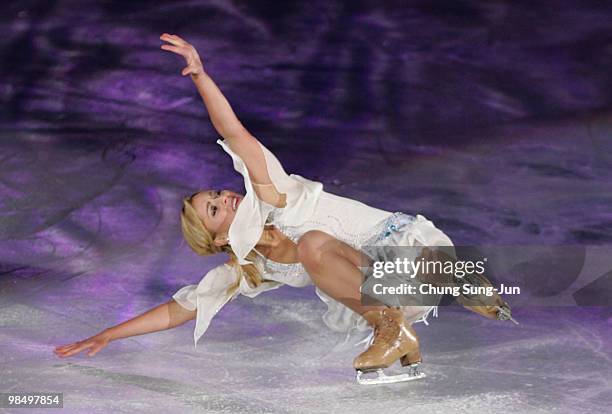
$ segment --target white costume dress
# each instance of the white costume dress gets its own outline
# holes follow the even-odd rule
[[[450,239],[423,216],[419,215],[415,217],[399,212],[394,213],[375,208],[355,200],[325,192],[321,183],[309,180],[295,174],[287,175],[278,160],[266,147],[261,144],[270,178],[279,192],[287,194],[287,205],[282,208],[275,207],[259,199],[254,191],[247,168],[242,159],[230,149],[224,141],[218,139],[217,143],[232,157],[234,167],[244,178],[246,194],[239,206],[229,230],[229,243],[241,264],[251,263],[244,259],[259,240],[266,222],[273,224],[296,244],[300,236],[310,230],[321,230],[359,250],[361,246],[381,245],[404,246],[452,246]],[[243,277],[239,282],[239,273],[228,264],[222,264],[210,270],[197,285],[189,285],[182,288],[173,295],[174,300],[189,311],[197,310],[194,340],[195,346],[206,330],[215,314],[228,302],[240,294],[251,297],[265,291],[277,288],[284,284],[294,287],[302,287],[313,284],[309,276],[300,263],[288,264],[277,263],[259,254],[256,264],[261,271],[264,282],[254,289]],[[316,288],[316,293],[329,308],[322,318],[326,325],[335,331],[347,332],[347,344],[350,332],[362,332],[359,343],[364,342],[363,333],[370,329],[362,317]],[[408,322],[422,321],[426,323],[426,318],[431,311],[438,311],[436,306],[413,307],[402,307]],[[238,283],[239,287],[232,292],[228,289]]]

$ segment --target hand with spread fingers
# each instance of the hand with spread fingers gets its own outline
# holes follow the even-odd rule
[[[89,338],[74,343],[56,347],[53,352],[59,357],[63,358],[77,354],[84,350],[89,349],[88,356],[91,357],[96,355],[99,351],[107,346],[111,339],[111,335],[105,331]]]
[[[183,69],[181,73],[183,76],[190,75],[196,77],[204,73],[203,66],[197,51],[194,46],[190,44],[180,37],[172,34],[165,33],[160,36],[161,41],[168,42],[161,46],[161,49],[169,51],[179,55],[185,59],[187,66]]]

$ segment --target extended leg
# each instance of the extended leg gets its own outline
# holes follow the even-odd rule
[[[416,276],[424,283],[430,283],[437,286],[450,286],[461,287],[461,293],[455,300],[466,308],[474,312],[491,319],[504,320],[511,319],[515,324],[519,324],[511,317],[511,310],[509,306],[496,291],[492,291],[489,297],[483,293],[465,294],[463,290],[464,285],[470,286],[476,288],[493,288],[491,282],[485,275],[476,273],[468,274],[461,277],[457,277],[452,275],[435,274],[420,274]],[[445,252],[437,249],[433,250],[424,247],[421,257],[431,262],[454,262],[458,260],[450,256]]]

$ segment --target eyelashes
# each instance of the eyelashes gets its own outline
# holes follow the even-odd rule
[[[211,215],[214,217],[216,213],[218,208],[216,206],[212,206],[211,208],[212,212]],[[219,197],[221,194],[221,190],[217,190],[213,192],[217,195],[216,196],[215,198]]]

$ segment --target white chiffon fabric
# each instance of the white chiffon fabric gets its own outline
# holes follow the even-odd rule
[[[241,265],[250,264],[245,258],[259,240],[269,214],[275,207],[258,198],[254,190],[248,170],[244,162],[224,141],[219,139],[217,143],[231,156],[235,170],[243,176],[246,194],[239,206],[228,232],[229,242]],[[269,176],[278,191],[287,195],[287,204],[283,211],[280,225],[298,226],[312,215],[323,187],[321,183],[309,180],[295,174],[287,175],[277,158],[264,146],[259,142],[263,152]]]
[[[237,211],[229,232],[229,238],[232,249],[244,259],[259,240],[266,222],[273,224],[295,242],[308,230],[321,230],[347,243],[356,249],[370,245],[411,246],[452,246],[450,239],[422,215],[413,216],[398,212],[394,213],[369,206],[358,201],[326,192],[321,183],[309,180],[295,174],[287,175],[276,157],[260,143],[264,153],[270,178],[279,191],[287,194],[287,205],[281,209],[259,200],[253,189],[248,171],[243,161],[222,140],[218,142],[233,160],[235,169],[244,176],[246,194]],[[212,319],[224,305],[241,294],[250,297],[281,286],[303,287],[314,284],[300,263],[288,264],[277,263],[260,254],[255,264],[261,271],[264,283],[254,289],[243,277],[239,282],[239,287],[230,292],[230,287],[235,285],[239,278],[238,272],[226,263],[210,270],[197,285],[189,285],[180,289],[172,296],[175,301],[188,310],[197,311],[194,338],[194,346],[208,328]],[[345,339],[337,348],[365,344],[372,332],[364,319],[353,311],[316,288],[316,294],[328,306],[322,320],[332,330],[346,333]],[[401,308],[408,322],[427,322],[427,316],[431,313],[437,314],[437,306],[412,307]]]

